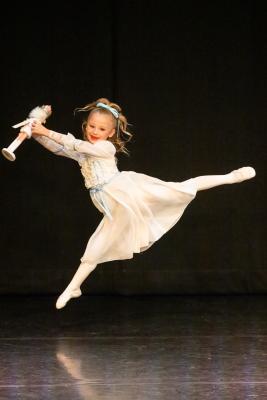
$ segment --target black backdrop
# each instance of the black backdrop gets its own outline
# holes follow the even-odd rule
[[[53,113],[47,123],[50,128],[64,133],[71,132],[79,138],[81,121],[73,115],[73,109],[101,97],[106,97],[120,104],[132,125],[130,130],[136,135],[129,146],[131,157],[119,156],[120,169],[141,172],[169,181],[180,181],[203,174],[221,174],[245,165],[253,165],[257,171],[257,178],[238,185],[224,186],[199,193],[177,225],[145,253],[135,255],[133,260],[115,261],[99,265],[83,287],[83,292],[132,294],[143,293],[265,293],[267,286],[266,253],[266,195],[264,161],[266,157],[266,46],[265,39],[266,11],[250,2],[242,2],[187,6],[175,2],[139,1],[103,1],[66,5],[56,12],[48,2],[29,9],[23,5],[7,5],[8,10],[1,16],[1,62],[2,78],[1,147],[8,146],[18,133],[10,127],[24,118],[35,105],[52,104]],[[0,293],[58,293],[64,288],[77,268],[88,239],[102,217],[91,203],[77,165],[71,160],[52,155],[33,140],[29,140],[16,150],[17,160],[12,163],[1,157],[1,264]]]

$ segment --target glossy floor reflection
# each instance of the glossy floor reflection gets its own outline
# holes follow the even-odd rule
[[[267,296],[171,296],[125,297],[87,296],[74,300],[64,309],[59,311],[54,308],[55,297],[1,297],[0,366],[0,400],[21,399],[124,400],[170,399],[187,400],[242,400],[267,398]]]

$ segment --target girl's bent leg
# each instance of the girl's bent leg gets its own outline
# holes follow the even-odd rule
[[[231,172],[227,174],[223,175],[200,176],[200,177],[193,178],[197,186],[197,191],[199,191],[209,189],[218,186],[226,184],[231,184],[241,182],[245,180],[253,178],[256,174],[254,168],[250,167],[244,167],[239,169],[238,169]]]
[[[78,268],[76,272],[71,281],[65,290],[59,297],[56,303],[56,308],[59,309],[63,308],[71,298],[75,298],[80,297],[82,293],[80,289],[81,284],[82,284],[92,271],[96,268],[97,264],[91,264],[84,262],[82,262]]]

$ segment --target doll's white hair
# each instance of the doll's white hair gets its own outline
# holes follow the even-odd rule
[[[32,109],[29,115],[29,118],[35,118],[41,121],[45,121],[50,115],[51,113],[51,109],[50,111],[46,108],[48,107],[44,105],[43,106],[39,106],[35,107],[33,110]]]

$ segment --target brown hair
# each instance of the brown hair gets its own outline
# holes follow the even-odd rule
[[[121,113],[121,108],[118,104],[111,102],[106,98],[99,98],[99,99],[80,108],[76,108],[75,111],[82,112],[87,112],[89,113],[82,123],[82,128],[84,139],[88,140],[86,136],[85,130],[89,116],[90,116],[91,112],[96,111],[110,115],[112,115],[116,121],[116,130],[115,134],[111,137],[107,139],[113,143],[115,147],[117,152],[122,152],[129,155],[129,151],[126,148],[126,143],[130,141],[133,135],[127,131],[127,126],[129,125],[125,116]],[[117,119],[109,110],[96,106],[99,102],[103,103],[113,108],[118,112],[119,115]]]

